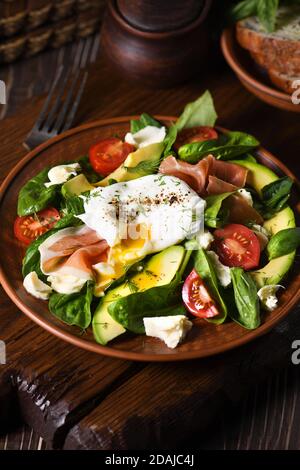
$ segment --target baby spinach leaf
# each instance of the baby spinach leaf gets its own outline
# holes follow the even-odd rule
[[[74,195],[65,200],[65,206],[63,210],[64,214],[67,215],[78,215],[83,213],[84,211],[84,202],[82,198],[76,195]],[[85,193],[81,194],[84,195]]]
[[[198,126],[207,126],[214,127],[217,117],[212,96],[208,90],[196,100],[186,105],[182,113],[176,122],[176,123],[170,126],[167,134],[164,140],[165,145],[164,156],[169,156],[172,152],[172,147],[176,140],[178,132],[183,129]]]
[[[227,221],[229,214],[228,210],[222,207],[224,200],[234,193],[232,192],[228,192],[221,194],[208,196],[206,199],[206,207],[204,217],[205,225],[212,228],[222,227]]]
[[[234,131],[220,135],[218,139],[214,139],[201,142],[188,143],[180,147],[178,152],[180,159],[193,164],[198,162],[201,159],[211,153],[216,158],[224,160],[229,160],[246,153],[251,150],[257,147],[259,143],[252,135],[241,132]]]
[[[19,216],[23,216],[35,213],[51,205],[59,208],[59,202],[61,197],[60,192],[60,185],[54,185],[47,188],[44,183],[49,181],[48,176],[49,168],[44,168],[41,172],[27,182],[21,189],[19,193],[17,212]]]
[[[255,283],[250,274],[246,272],[241,268],[232,268],[230,269],[233,287],[235,302],[237,309],[236,311],[230,309],[230,315],[233,320],[245,328],[250,329],[256,329],[260,324],[260,311],[259,300]]]
[[[131,120],[130,129],[131,133],[133,134],[146,127],[147,126],[151,126],[158,127],[158,128],[162,127],[162,124],[153,118],[153,117],[146,113],[141,114],[141,115],[139,120]]]
[[[286,176],[276,180],[262,188],[262,199],[263,205],[261,210],[262,210],[264,218],[267,219],[271,218],[274,214],[282,210],[290,197],[290,193],[293,183],[292,179]]]
[[[271,237],[266,249],[268,254],[269,260],[288,254],[292,252],[297,249],[300,245],[300,228],[290,228],[279,231]]]
[[[145,332],[143,321],[144,317],[185,314],[185,310],[183,306],[179,304],[180,298],[178,288],[181,282],[181,276],[177,273],[174,279],[169,284],[151,288],[141,292],[136,292],[121,298],[109,305],[108,310],[111,316],[126,329],[135,333],[140,334]]]
[[[220,324],[224,322],[227,316],[227,308],[222,295],[222,290],[219,286],[217,276],[213,265],[206,253],[202,248],[200,248],[195,254],[194,266],[196,270],[199,275],[203,280],[207,286],[210,293],[212,297],[217,303],[218,307],[220,311],[220,315],[216,317],[206,320],[213,323]]]
[[[210,92],[207,89],[198,99],[193,102],[187,104],[184,109],[183,112],[176,122],[176,127],[178,131],[182,130],[184,128],[190,128],[196,126],[207,126],[214,127],[217,117],[212,97]]]
[[[86,156],[83,156],[78,159],[78,162],[80,165],[82,172],[86,177],[89,182],[93,184],[94,183],[98,182],[101,180],[101,176],[93,170],[93,168],[91,164],[90,163],[89,158],[86,154]],[[75,163],[77,162],[72,162]]]
[[[93,290],[94,284],[92,281],[88,281],[79,292],[70,294],[63,294],[55,293],[50,296],[49,301],[49,311],[64,322],[70,325],[75,325],[85,330],[91,324],[91,305],[93,297]]]

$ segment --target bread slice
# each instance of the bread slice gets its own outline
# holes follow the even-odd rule
[[[271,53],[267,54],[263,52],[259,53],[257,52],[249,51],[252,57],[258,65],[266,69],[272,69],[277,72],[293,76],[294,75],[300,75],[300,58],[296,57],[292,57],[285,60],[281,57]]]
[[[241,46],[254,53],[262,54],[266,56],[270,55],[284,61],[288,61],[294,59],[300,60],[300,6],[281,7],[278,11],[276,19],[276,28],[275,32],[271,33],[266,32],[257,17],[250,17],[237,22],[236,31],[237,40]]]
[[[277,72],[276,70],[270,69],[269,68],[268,72],[270,80],[279,88],[289,94],[293,94],[296,90],[296,89],[295,85],[293,88],[293,83],[298,79],[300,83],[300,74],[297,76],[292,76],[282,73]]]

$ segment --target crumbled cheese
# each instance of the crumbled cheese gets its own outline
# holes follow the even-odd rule
[[[187,319],[184,315],[176,315],[174,316],[150,317],[145,317],[143,320],[145,328],[146,335],[149,336],[156,337],[164,341],[169,348],[175,348],[185,337],[187,333],[192,327],[192,322]]]
[[[266,309],[270,311],[274,310],[277,307],[278,301],[276,294],[279,288],[284,287],[280,285],[267,285],[265,286],[264,286],[259,290],[257,294],[261,302]]]
[[[223,265],[219,259],[218,255],[213,251],[208,251],[207,253],[214,266],[216,274],[220,283],[223,287],[227,287],[231,282],[230,268],[227,266]]]
[[[139,148],[145,147],[151,144],[162,142],[165,138],[166,134],[166,130],[165,127],[147,126],[133,134],[128,132],[125,136],[125,142],[126,142]]]
[[[198,243],[200,247],[204,249],[208,249],[214,240],[213,234],[206,230],[203,231],[203,232],[199,234],[196,238]]]
[[[92,266],[92,267],[96,272],[102,276],[111,276],[115,275],[115,271],[114,267],[110,264],[106,262],[100,262]]]
[[[59,293],[64,294],[70,294],[78,292],[82,289],[83,285],[87,282],[87,279],[77,277],[73,275],[65,274],[53,274],[48,276],[47,280],[51,285],[52,289]]]
[[[36,272],[34,271],[26,275],[23,282],[24,287],[28,293],[37,298],[45,300],[49,298],[49,296],[52,291],[51,287],[50,287],[39,279]]]
[[[237,191],[242,198],[251,206],[253,206],[253,201],[251,193],[243,188],[239,189],[237,190],[239,191]]]
[[[54,167],[49,170],[48,175],[49,182],[44,183],[45,187],[49,187],[53,185],[65,183],[70,177],[71,176],[76,176],[78,171],[82,168],[80,166],[77,162],[73,164],[59,165]]]

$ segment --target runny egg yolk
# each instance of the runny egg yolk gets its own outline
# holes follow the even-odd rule
[[[145,257],[149,251],[149,245],[151,245],[151,229],[145,223],[134,226],[128,226],[127,234],[127,238],[122,239],[118,244],[109,249],[108,254],[107,262],[98,264],[93,266],[96,278],[96,283],[94,293],[96,296],[100,296],[104,294],[104,290],[115,280],[118,279],[124,275],[128,268]]]

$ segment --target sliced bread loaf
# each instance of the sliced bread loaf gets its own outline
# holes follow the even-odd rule
[[[298,85],[299,88],[300,79],[300,75],[296,76],[286,75],[288,74],[278,72],[278,71],[269,68],[268,72],[270,80],[278,87],[283,90],[287,93],[290,94],[294,93],[297,87],[295,82],[299,80]]]
[[[266,69],[272,69],[275,71],[293,76],[294,75],[300,75],[300,57],[289,57],[287,61],[281,57],[271,53],[267,54],[263,52],[259,53],[257,52],[249,51],[252,57],[255,61],[258,64],[262,67]]]
[[[295,6],[291,7],[281,7],[278,11],[276,19],[276,30],[272,33],[267,33],[257,18],[258,17],[250,17],[238,22],[236,28],[237,39],[241,46],[255,53],[267,55],[271,54],[284,60],[288,60],[294,58],[300,59],[300,6]]]

